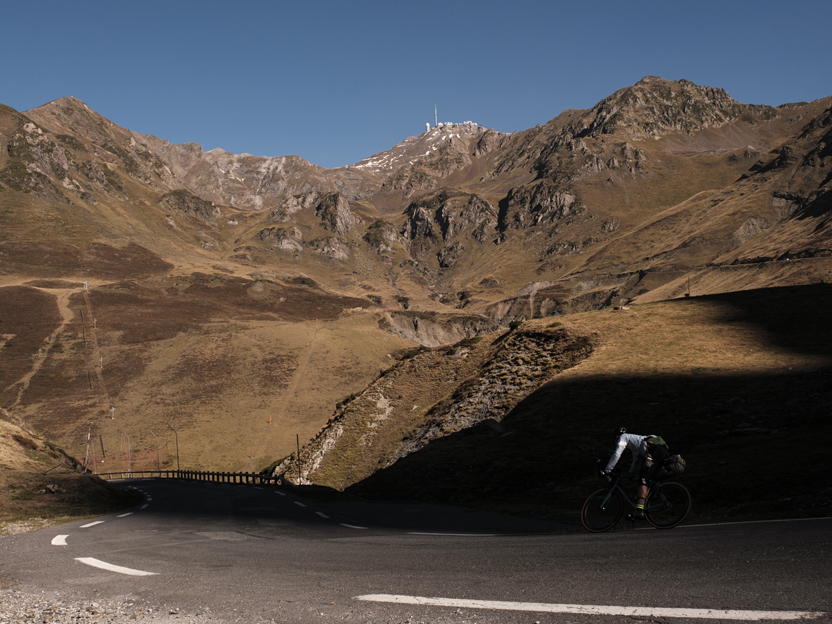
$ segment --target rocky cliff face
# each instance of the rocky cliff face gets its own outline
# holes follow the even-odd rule
[[[198,144],[171,145],[166,141],[151,136],[137,135],[138,140],[161,159],[169,163],[173,178],[171,182],[186,187],[205,198],[240,209],[259,210],[272,209],[284,199],[293,195],[319,190],[336,191],[336,184],[328,178],[326,171],[296,156],[270,157],[257,157],[246,154],[236,155],[217,148],[205,153]]]
[[[164,193],[159,201],[160,205],[166,210],[186,216],[190,216],[198,220],[208,224],[213,224],[223,216],[220,211],[213,203],[205,200],[189,191],[184,189]]]
[[[479,157],[496,148],[500,143],[501,135],[466,121],[466,124],[444,124],[419,136],[410,150],[412,158],[401,158],[392,162],[399,166],[390,169],[391,175],[382,186],[382,191],[403,191],[407,198],[421,191],[428,191],[442,186],[442,179],[457,171],[462,170],[472,165],[474,158]],[[423,154],[415,150],[425,149]]]
[[[489,319],[478,316],[443,316],[412,312],[387,312],[384,318],[379,323],[381,328],[394,335],[402,337],[427,347],[434,347],[455,343],[468,338],[472,338],[495,331],[499,328],[498,324]]]
[[[320,484],[342,489],[418,450],[433,440],[468,428],[487,419],[499,422],[524,398],[559,372],[576,364],[591,354],[593,347],[590,338],[554,328],[542,331],[514,331],[491,337],[489,342],[462,341],[454,349],[421,353],[401,362],[382,375],[362,393],[340,408],[319,435],[301,450],[299,464],[295,453],[276,467],[274,473],[294,482]],[[411,405],[416,399],[414,389],[426,385],[441,390],[431,395],[432,405]],[[440,384],[425,382],[438,372],[444,381]]]
[[[551,224],[572,214],[576,214],[583,210],[575,195],[560,191],[552,181],[544,179],[541,183],[534,185],[517,187],[510,190],[503,204],[499,217],[499,230],[504,231],[508,229],[522,229],[543,224]]]
[[[288,227],[270,227],[260,230],[256,235],[256,239],[267,241],[277,249],[288,254],[298,254],[306,248],[316,255],[344,262],[350,258],[349,242],[345,237],[361,223],[350,210],[349,203],[340,192],[321,193],[313,191],[308,193],[291,196],[285,200],[267,216],[269,221],[289,224],[307,222],[314,217],[318,228],[324,232],[331,232],[331,235],[313,237],[305,243],[301,230],[295,225]]]
[[[570,368],[591,354],[592,344],[588,337],[570,335],[566,332],[554,330],[540,333],[533,333],[521,331],[511,332],[507,335],[492,359],[484,365],[478,377],[462,385],[454,394],[451,400],[439,404],[430,410],[426,416],[426,423],[414,431],[387,460],[386,466],[390,466],[401,458],[422,448],[432,440],[470,427],[490,418],[499,422],[523,399],[555,374],[566,368]]]
[[[444,190],[437,193],[428,195],[410,204],[404,212],[407,219],[400,232],[402,238],[408,246],[411,256],[433,268],[437,263],[440,269],[452,268],[465,250],[465,240],[470,238],[480,244],[493,237],[496,231],[498,214],[490,203],[477,195],[467,195]]]
[[[633,86],[622,89],[599,103],[578,123],[569,129],[577,137],[596,137],[606,134],[623,134],[634,140],[649,138],[657,139],[672,132],[680,131],[690,135],[703,129],[723,126],[743,114],[747,108],[729,96],[723,89],[700,86],[686,80],[670,82],[657,77],[646,77]],[[776,109],[768,107],[757,107],[765,110],[767,115],[777,115]]]

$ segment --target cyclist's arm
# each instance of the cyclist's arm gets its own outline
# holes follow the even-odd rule
[[[609,472],[613,470],[620,458],[623,452],[626,447],[626,442],[620,439],[614,453],[610,459],[605,469],[606,472]]]

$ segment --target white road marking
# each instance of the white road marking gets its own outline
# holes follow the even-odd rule
[[[122,518],[127,516],[132,515],[133,512],[130,512],[117,516],[118,518]]]
[[[317,513],[315,514],[323,518],[328,519],[329,519],[329,516],[328,516],[322,512],[319,511],[314,513]]]
[[[282,496],[286,496],[286,493],[279,491],[275,491],[275,493]]]
[[[353,529],[366,530],[367,528],[368,527],[364,527],[341,523],[340,526]]]
[[[294,505],[295,504],[301,507],[306,507],[306,505],[298,501],[294,501]]]
[[[483,534],[461,533],[449,533],[427,532],[409,532],[410,535],[437,536],[467,537],[494,537],[498,534]]]
[[[53,539],[51,543],[53,545],[67,546],[66,538],[69,536],[67,535],[58,535],[53,538]]]
[[[157,573],[142,571],[114,565],[94,558],[76,558],[76,560],[87,565],[101,569],[127,575],[136,576],[145,576],[156,575]]]
[[[702,527],[723,526],[748,524],[769,523],[796,522],[805,521],[824,520],[828,521],[832,519],[828,517],[815,517],[811,518],[776,519],[749,521],[724,522],[689,525],[681,525],[676,528],[689,528]]]
[[[704,619],[757,621],[762,620],[793,620],[818,618],[826,614],[822,612],[717,610],[703,609],[611,606],[537,603],[512,602],[442,598],[431,598],[414,596],[379,594],[356,596],[356,600],[402,604],[482,609],[599,615]]]
[[[104,523],[106,521],[97,521],[90,523],[81,526],[78,528],[87,528],[100,524]]]
[[[146,509],[148,506],[148,504],[146,504],[142,506],[141,505],[140,510]]]

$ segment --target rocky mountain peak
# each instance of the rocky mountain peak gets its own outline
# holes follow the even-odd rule
[[[669,81],[649,75],[634,85],[620,90],[597,104],[580,122],[582,128],[577,132],[577,136],[597,136],[605,134],[622,133],[634,139],[650,137],[657,138],[671,132],[681,131],[688,134],[710,127],[719,127],[740,116],[744,111],[745,107],[732,98],[721,88],[699,86],[687,80]]]
[[[26,116],[41,125],[56,133],[70,135],[100,144],[126,139],[130,133],[90,108],[86,103],[74,97],[63,97],[32,110],[26,111]]]
[[[419,161],[432,156],[444,146],[472,139],[478,139],[487,132],[493,134],[497,131],[487,129],[472,121],[468,121],[461,123],[441,123],[421,134],[409,137],[389,150],[381,152],[347,167],[348,168],[377,173],[390,173],[400,168],[415,164]]]

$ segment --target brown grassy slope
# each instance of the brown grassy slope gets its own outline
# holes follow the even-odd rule
[[[42,528],[84,517],[104,514],[137,504],[141,501],[140,495],[89,476],[81,476],[73,471],[74,461],[53,444],[47,442],[16,424],[6,410],[0,410],[0,536]]]
[[[2,369],[0,376],[0,400],[5,404],[14,400],[22,387],[15,384],[31,370],[33,361],[45,346],[50,346],[44,341],[60,326],[61,316],[54,298],[45,292],[21,286],[2,288],[0,323],[0,365]]]
[[[15,344],[0,351],[0,356],[17,364],[0,369],[5,407],[70,450],[81,444],[91,428],[95,438],[99,471],[127,469],[129,442],[134,469],[176,465],[174,428],[178,431],[181,466],[190,468],[256,470],[291,451],[297,434],[303,442],[319,430],[339,400],[363,387],[392,361],[387,354],[410,343],[381,331],[367,301],[331,295],[307,286],[198,274],[119,282],[83,290],[79,285],[66,283],[70,288],[15,287],[0,289],[0,324],[24,346],[32,342],[26,353],[17,353]],[[63,320],[54,314],[55,297],[66,297]],[[52,320],[47,328],[27,324],[29,319],[44,319],[52,309]],[[26,306],[16,305],[12,293],[27,293]],[[51,331],[55,335],[48,351],[37,352]],[[159,436],[159,457],[152,432]]]
[[[633,306],[625,311],[598,311],[563,318],[570,330],[598,333],[599,346],[593,355],[529,396],[502,422],[512,433],[506,436],[483,425],[448,436],[346,490],[351,493],[378,499],[423,500],[516,508],[531,506],[541,515],[575,517],[583,499],[598,484],[592,476],[595,459],[610,455],[609,431],[622,424],[635,433],[659,433],[688,460],[689,470],[681,479],[694,495],[694,519],[832,514],[832,492],[825,481],[826,443],[832,433],[832,382],[831,286],[819,286],[770,289]],[[547,321],[528,322],[533,327]]]

